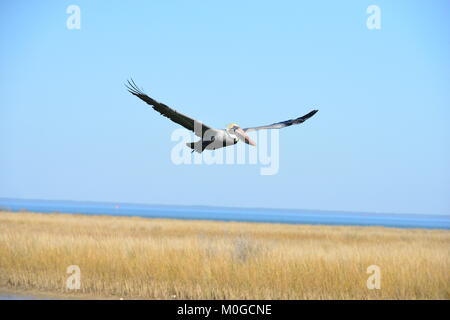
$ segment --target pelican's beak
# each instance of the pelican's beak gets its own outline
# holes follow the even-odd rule
[[[240,128],[236,128],[238,129],[235,129],[235,133],[238,138],[248,144],[253,145],[251,146],[256,146],[256,143],[252,140],[250,138],[245,132],[245,131]]]

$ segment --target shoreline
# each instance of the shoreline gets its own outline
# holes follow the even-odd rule
[[[139,204],[69,201],[32,200],[0,198],[0,210],[18,212],[25,211],[47,213],[61,213],[93,215],[104,215],[128,217],[132,216],[149,218],[168,219],[199,220],[268,223],[326,225],[359,226],[380,226],[396,228],[407,228],[450,229],[450,215],[442,215],[378,213],[343,211],[335,211],[292,209],[252,208],[200,206],[189,206],[149,205]]]

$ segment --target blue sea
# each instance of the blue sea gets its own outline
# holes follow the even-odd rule
[[[450,229],[450,215],[402,214],[373,213],[359,212],[327,211],[310,210],[282,209],[241,208],[223,207],[154,205],[115,203],[64,201],[9,199],[0,198],[0,210],[19,211],[30,211],[48,213],[68,213],[94,215],[135,216],[150,218],[162,218],[208,220],[276,223],[297,224],[330,225],[384,226],[384,227]]]

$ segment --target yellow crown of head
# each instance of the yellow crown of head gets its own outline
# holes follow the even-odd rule
[[[238,127],[240,126],[234,123],[230,123],[232,124],[228,124],[227,128],[230,129],[234,127]]]

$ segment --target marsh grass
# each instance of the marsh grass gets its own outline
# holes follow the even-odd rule
[[[401,229],[373,227],[323,226],[151,219],[147,218],[0,212],[0,291],[49,292],[62,297],[82,296],[86,298],[215,299],[450,299],[450,258],[449,254],[450,234],[449,230]],[[66,267],[77,264],[81,270],[81,289],[74,292],[66,289]],[[381,268],[381,290],[367,290],[367,267],[375,264]]]

